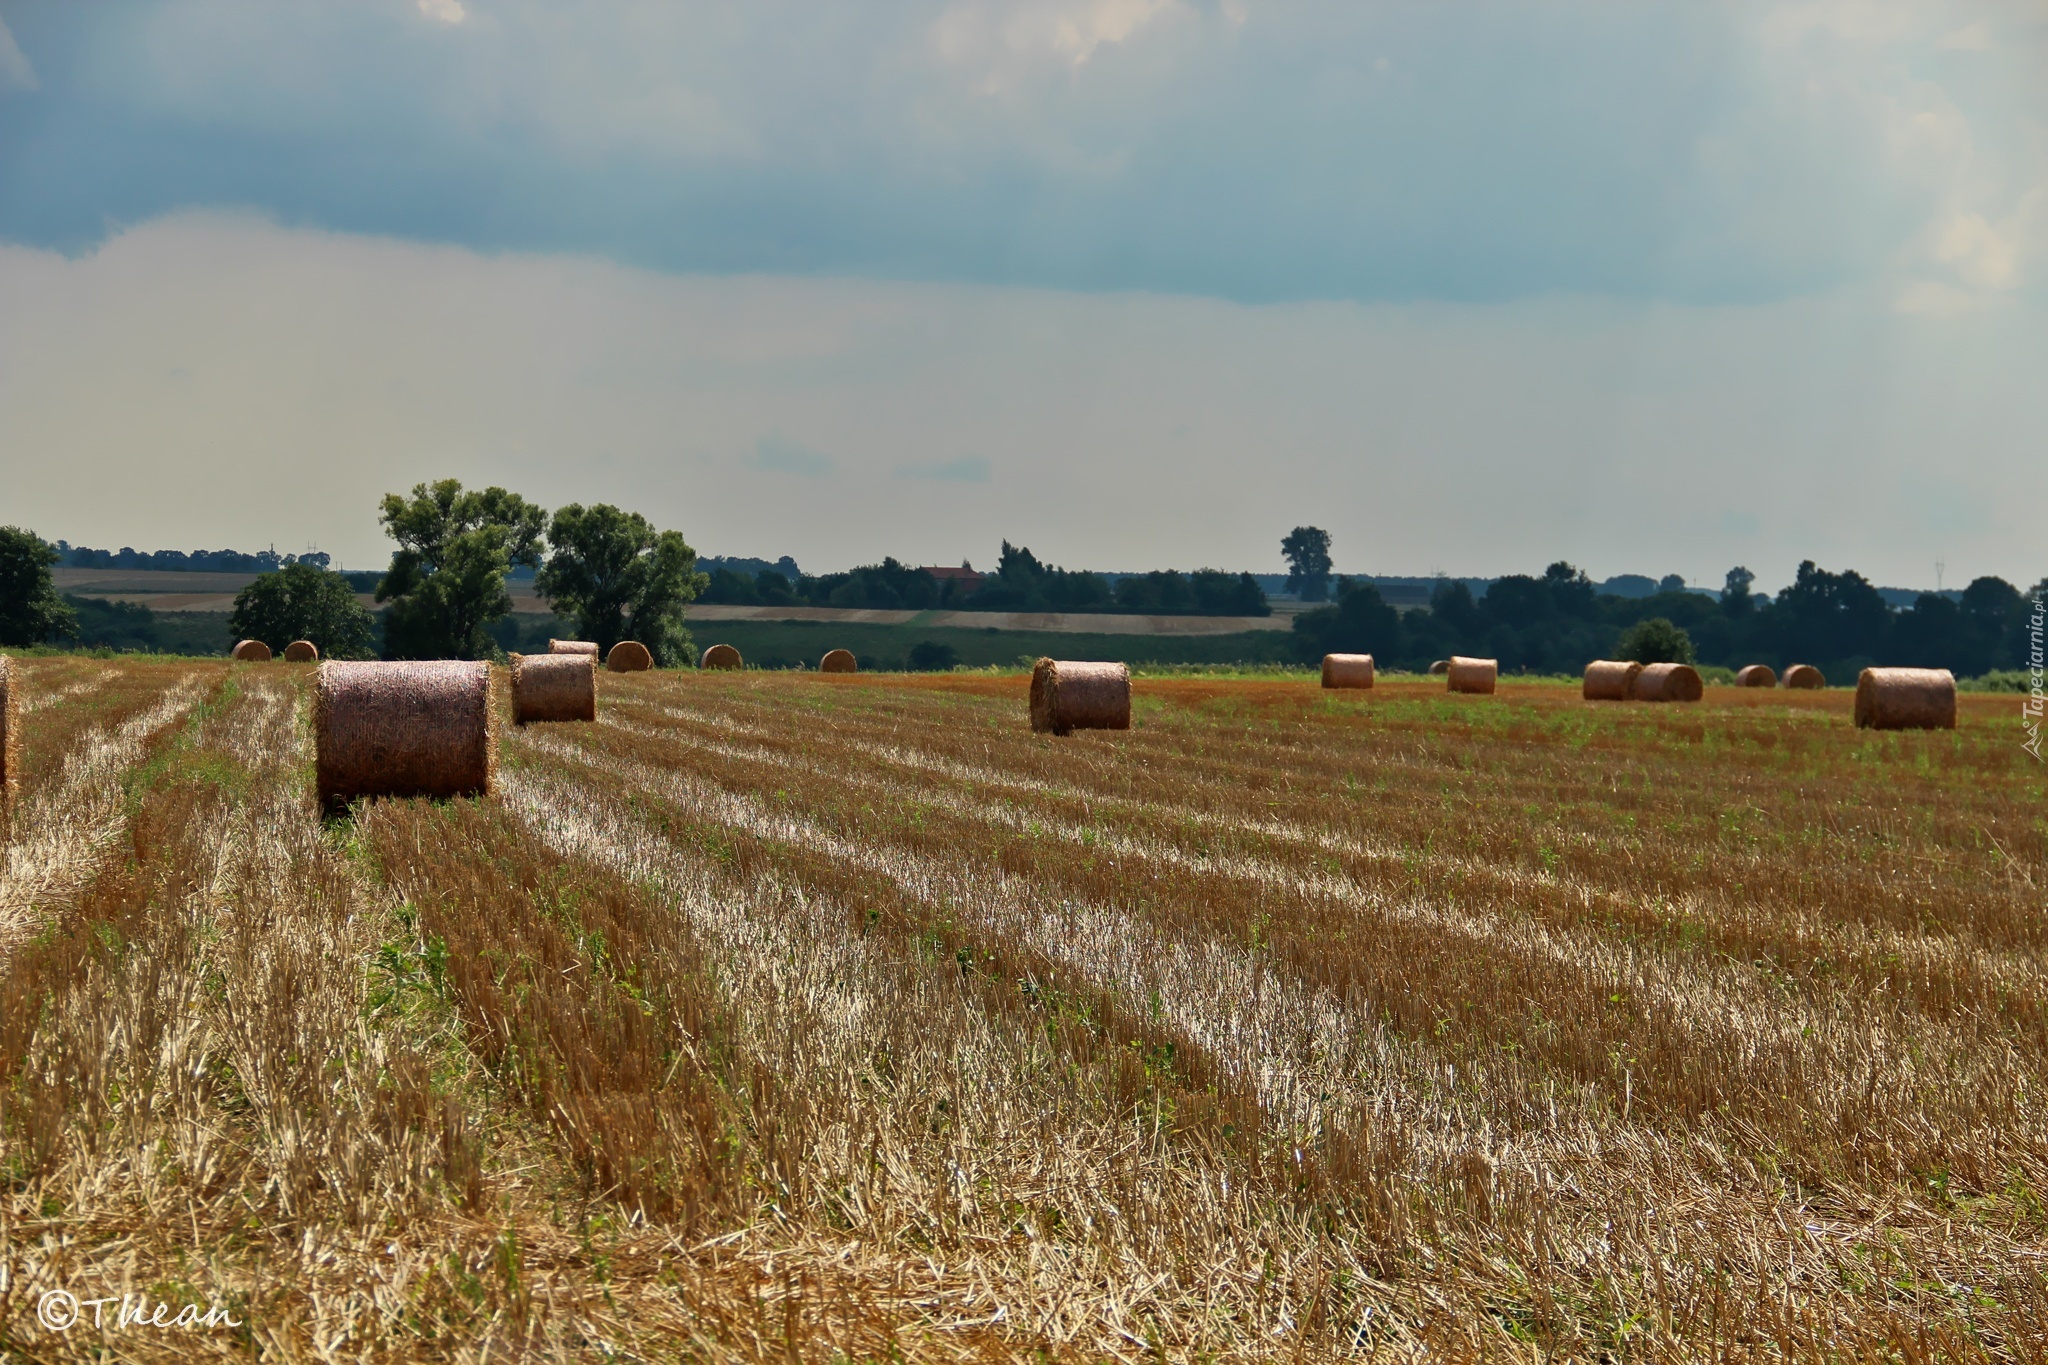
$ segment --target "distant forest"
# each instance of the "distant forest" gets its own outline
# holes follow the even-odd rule
[[[142,553],[126,546],[114,551],[71,545],[65,540],[55,542],[60,567],[168,571],[256,573],[269,572],[294,563],[305,563],[328,569],[332,559],[327,553],[315,551],[299,555],[280,554],[273,549],[250,554],[231,550],[197,550],[189,552],[168,549]]]

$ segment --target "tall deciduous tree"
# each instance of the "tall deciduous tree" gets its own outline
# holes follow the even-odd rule
[[[1302,600],[1322,601],[1327,599],[1333,563],[1330,551],[1331,538],[1328,532],[1319,528],[1304,526],[1295,528],[1282,542],[1282,551],[1290,566],[1285,590],[1298,594]]]
[[[453,479],[415,486],[409,498],[388,493],[381,502],[380,521],[399,546],[375,598],[392,603],[386,622],[386,654],[394,658],[488,658],[497,652],[487,628],[512,610],[506,578],[514,564],[537,567],[547,519],[546,510],[498,487],[466,491]]]
[[[375,625],[370,613],[356,599],[354,587],[345,577],[306,562],[296,562],[276,572],[260,575],[237,594],[230,618],[230,633],[239,639],[258,638],[280,653],[290,642],[304,638],[317,646],[324,658],[357,659],[370,657]]]
[[[0,527],[0,644],[24,647],[75,637],[77,616],[56,590],[50,569],[58,561],[58,552],[30,531],[14,527]]]
[[[581,637],[596,642],[602,651],[627,638],[646,645],[660,666],[673,667],[692,662],[694,655],[684,611],[708,583],[708,577],[696,571],[696,554],[679,531],[658,531],[644,516],[601,503],[586,508],[575,503],[556,510],[549,527],[550,554],[535,579],[537,589],[558,613],[575,618]]]

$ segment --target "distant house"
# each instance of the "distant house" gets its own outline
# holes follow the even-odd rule
[[[965,565],[957,566],[925,566],[922,571],[929,574],[943,586],[951,584],[957,597],[971,596],[982,586],[986,576]]]

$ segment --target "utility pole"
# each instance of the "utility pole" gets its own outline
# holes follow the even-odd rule
[[[1943,583],[1943,576],[1945,569],[1945,562],[1938,558],[1935,562],[1935,566],[1937,578],[1937,591],[1938,595],[1942,591]]]

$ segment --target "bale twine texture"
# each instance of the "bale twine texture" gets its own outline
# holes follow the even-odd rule
[[[330,810],[361,796],[444,797],[487,794],[495,773],[496,743],[493,671],[487,663],[454,661],[403,662],[323,662],[318,668],[314,700],[317,792]]]
[[[1040,658],[1035,665],[1030,694],[1031,727],[1035,732],[1065,735],[1077,729],[1130,729],[1130,684],[1128,667],[1124,663],[1065,661]]]
[[[1782,686],[1789,689],[1820,689],[1825,687],[1826,683],[1825,677],[1817,667],[1804,664],[1794,664],[1787,669],[1781,680]]]
[[[1582,699],[1587,700],[1625,701],[1631,698],[1636,680],[1644,666],[1634,661],[1595,660],[1586,666],[1582,688]]]
[[[700,658],[700,667],[704,669],[739,669],[743,667],[743,661],[740,652],[733,646],[721,643],[712,646],[705,650]]]
[[[286,647],[282,658],[288,662],[317,662],[319,658],[318,647],[308,640],[295,640]]]
[[[1859,677],[1854,708],[1856,726],[1881,729],[1954,729],[1957,723],[1957,688],[1952,673],[1945,669],[1889,667],[1864,669]]]
[[[599,646],[595,642],[576,640],[566,640],[550,638],[548,653],[552,655],[576,655],[596,657],[600,654]]]
[[[1736,674],[1736,685],[1742,687],[1759,687],[1766,688],[1775,687],[1777,683],[1777,675],[1769,666],[1761,664],[1753,664],[1744,667]]]
[[[1374,684],[1374,660],[1371,654],[1349,654],[1329,653],[1322,659],[1321,686],[1327,689],[1371,689]]]
[[[587,721],[595,720],[595,656],[580,654],[512,655],[511,676],[514,721],[521,726],[530,722]]]
[[[856,673],[858,669],[856,656],[849,650],[842,648],[835,648],[824,655],[820,662],[819,669],[825,673]]]
[[[1635,681],[1634,695],[1637,700],[1652,702],[1698,702],[1703,696],[1703,680],[1697,671],[1689,665],[1678,663],[1658,663],[1644,666]]]
[[[1436,660],[1430,665],[1428,671],[1430,675],[1444,675],[1448,673],[1449,665],[1449,660]]]
[[[19,712],[18,677],[10,657],[0,654],[0,816],[4,816],[11,804],[19,779]]]
[[[237,643],[233,649],[231,656],[234,660],[248,662],[267,662],[272,660],[273,654],[269,646],[261,640],[246,639]]]
[[[1446,662],[1447,692],[1456,693],[1491,694],[1495,692],[1498,672],[1497,660],[1454,656]]]
[[[613,672],[647,671],[653,667],[652,654],[646,646],[636,641],[621,641],[613,646],[606,658],[606,667]]]

